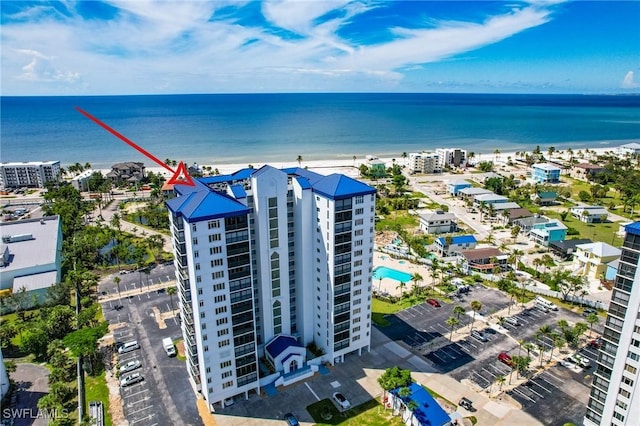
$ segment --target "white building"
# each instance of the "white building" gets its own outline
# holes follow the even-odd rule
[[[409,173],[413,174],[418,173],[440,173],[442,170],[442,164],[440,161],[440,157],[437,153],[431,152],[423,152],[419,153],[410,153],[408,157],[409,159]]]
[[[592,206],[585,205],[581,206],[570,207],[570,211],[571,215],[581,221],[588,223],[598,223],[605,222],[608,217],[608,212],[605,208],[598,206]]]
[[[616,149],[617,154],[620,156],[630,155],[631,156],[639,155],[640,153],[640,143],[634,143],[625,144],[620,146]]]
[[[2,239],[0,243],[0,291],[6,294],[17,292],[24,288],[29,295],[28,301],[32,301],[31,295],[35,295],[39,300],[43,300],[48,288],[60,281],[61,273],[61,262],[62,234],[59,216],[49,216],[41,219],[33,219],[10,222],[3,222],[0,228]]]
[[[467,151],[459,148],[440,148],[435,150],[439,157],[439,163],[442,168],[447,167],[466,167],[468,160]]]
[[[96,172],[92,169],[88,169],[83,171],[79,174],[73,177],[71,181],[71,185],[76,189],[81,192],[89,191],[90,190],[88,182],[89,182],[90,177]]]
[[[50,181],[57,182],[60,177],[60,161],[46,161],[44,162],[20,162],[0,163],[0,188],[18,188],[23,187],[40,188],[44,188],[46,183]]]
[[[240,394],[258,393],[270,380],[259,380],[259,358],[264,355],[282,369],[268,379],[287,385],[307,376],[314,367],[307,364],[300,347],[313,344],[324,352],[323,360],[333,363],[343,361],[346,354],[370,349],[370,341],[375,189],[356,180],[339,174],[324,176],[299,168],[278,170],[268,165],[258,170],[244,169],[230,175],[206,177],[197,180],[194,186],[174,185],[178,196],[168,202],[175,254],[176,274],[189,377],[195,390],[201,393],[213,411],[215,404]]]
[[[640,221],[627,226],[617,273],[615,280],[596,367],[593,373],[593,379],[584,425],[589,426],[609,425],[618,426],[636,426],[640,417],[640,333],[640,292],[638,288],[640,281],[640,269],[638,269],[638,260],[640,256]]]
[[[457,223],[455,214],[438,210],[433,213],[425,215],[420,215],[419,226],[420,230],[428,234],[448,233],[457,231]]]

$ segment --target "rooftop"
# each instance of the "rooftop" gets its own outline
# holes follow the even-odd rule
[[[467,250],[462,250],[459,254],[464,257],[469,261],[472,261],[494,257],[503,256],[504,254],[499,249],[492,247],[486,247],[488,248],[483,248]]]
[[[546,163],[539,163],[537,164],[533,164],[532,167],[535,168],[548,171],[559,171],[561,170],[560,167]]]
[[[435,212],[430,214],[420,215],[420,219],[425,221],[440,220],[455,220],[457,216],[453,213],[445,212],[441,211],[437,211]]]
[[[480,194],[475,197],[475,200],[479,202],[500,201],[504,200],[508,200],[508,197],[491,193],[483,193],[485,194]]]
[[[578,245],[575,247],[592,253],[596,256],[601,257],[620,256],[621,250],[606,243],[602,242],[591,243]]]
[[[469,188],[465,188],[459,191],[461,194],[470,195],[491,194],[493,194],[493,192],[487,189],[475,187],[471,187]]]
[[[625,228],[625,232],[635,235],[640,235],[640,221],[626,225]]]
[[[389,392],[406,403],[413,401],[417,406],[413,411],[413,416],[421,425],[438,426],[442,426],[450,423],[450,417],[431,395],[423,387],[416,383],[411,383],[408,387],[410,393],[407,397],[403,398],[398,395],[401,388],[397,388]]]
[[[471,186],[473,185],[469,182],[463,179],[455,179],[448,182],[448,185],[457,185],[455,186],[464,185]]]
[[[280,335],[275,337],[271,342],[266,345],[265,349],[274,359],[289,347],[293,346],[298,347],[303,347],[296,339],[290,336]]]
[[[514,202],[503,202],[501,203],[494,203],[493,206],[494,210],[499,211],[504,210],[519,209],[520,205]]]
[[[456,236],[452,237],[452,244],[457,244],[476,243],[477,241],[473,235],[463,235],[459,236]],[[443,247],[446,243],[445,237],[440,237],[435,241],[439,241]]]
[[[575,247],[582,244],[587,244],[593,241],[589,239],[569,239],[571,240],[557,241],[553,241],[549,243],[549,245],[557,248],[562,251],[566,251]]]
[[[58,253],[58,244],[60,236],[61,226],[59,216],[48,216],[41,219],[31,219],[12,222],[3,222],[0,227],[0,231],[3,238],[13,236],[21,236],[25,239],[20,239],[16,241],[5,243],[12,257],[9,264],[0,268],[0,273],[6,273],[10,271],[16,271],[31,267],[37,264],[42,265],[55,264]]]
[[[599,165],[588,163],[578,163],[573,166],[575,168],[579,168],[587,170],[600,170],[604,169],[604,167]]]
[[[511,220],[528,217],[532,217],[534,215],[528,209],[524,208],[514,208],[509,211],[509,217]]]

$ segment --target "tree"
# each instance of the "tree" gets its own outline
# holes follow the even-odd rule
[[[298,155],[296,160],[298,163],[301,168],[301,164],[303,160],[303,159],[301,155]]]
[[[591,199],[591,195],[586,191],[582,190],[578,192],[578,197],[581,202],[587,202]]]
[[[72,331],[74,327],[76,318],[74,310],[69,305],[59,305],[50,309],[46,314],[46,318],[44,326],[49,341],[63,338],[68,333]]]
[[[495,384],[496,382],[499,386],[499,391],[501,391],[506,379],[504,375],[497,375],[495,379]]]
[[[119,302],[120,304],[121,295],[120,286],[121,278],[118,276],[114,276],[113,280],[116,285],[118,296]]]
[[[470,325],[470,333],[473,329],[473,325],[475,321],[476,313],[480,311],[482,308],[482,304],[481,302],[477,300],[473,300],[470,304],[470,306],[473,312],[473,317],[472,321]]]
[[[513,239],[513,243],[516,245],[518,236],[521,230],[521,227],[518,225],[516,225],[511,228],[511,235]]]
[[[151,234],[146,240],[148,248],[152,251],[157,262],[160,253],[164,245],[164,240],[162,236],[158,234]]]
[[[401,293],[401,298],[404,297],[404,288],[406,288],[406,282],[402,282],[402,281],[398,284],[397,288],[400,289]]]
[[[380,384],[384,391],[383,398],[386,398],[386,392],[400,387],[405,387],[409,385],[413,380],[412,379],[410,370],[405,370],[398,367],[394,366],[395,367],[387,368],[384,372],[378,379],[378,383]]]
[[[423,279],[423,277],[417,272],[413,274],[411,278],[415,285],[419,287],[419,281],[420,283]]]
[[[454,317],[449,317],[445,322],[450,328],[450,335],[449,340],[452,340],[452,335],[455,327],[459,325],[460,323],[460,321]]]
[[[518,378],[518,374],[520,375],[524,375],[527,371],[531,362],[531,358],[527,356],[514,356],[513,355],[512,360],[514,364],[514,369],[516,370],[517,374],[516,373],[516,378]]]
[[[457,316],[455,318],[459,320],[461,315],[465,314],[466,312],[465,308],[459,305],[458,305],[454,307],[452,313]]]
[[[4,320],[0,324],[0,347],[4,349],[8,348],[11,343],[11,340],[19,333],[14,323]]]
[[[598,315],[594,313],[590,313],[586,318],[586,321],[589,325],[589,335],[592,336],[592,329],[595,324],[599,323],[599,319]]]
[[[173,312],[174,310],[173,303],[172,299],[174,294],[175,295],[177,292],[177,288],[174,286],[167,288],[167,293],[170,297],[171,311]]]
[[[20,345],[22,350],[28,353],[34,354],[37,359],[43,359],[46,354],[47,348],[49,341],[47,334],[43,327],[31,327],[22,334]]]

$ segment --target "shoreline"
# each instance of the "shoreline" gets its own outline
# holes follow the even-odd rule
[[[247,168],[250,163],[256,170],[265,165],[269,165],[278,169],[296,167],[308,168],[311,171],[324,175],[328,175],[334,173],[340,173],[353,178],[357,178],[360,176],[359,169],[360,165],[368,163],[365,158],[357,157],[354,162],[353,158],[347,159],[337,159],[303,160],[299,163],[296,161],[281,161],[242,163],[198,164],[199,167],[210,167],[214,170],[217,169],[221,175],[230,174],[242,169]],[[476,164],[482,161],[494,161],[494,165],[498,167],[507,163],[509,156],[514,162],[516,159],[516,151],[502,152],[497,156],[497,161],[494,160],[494,153],[476,153],[475,160]],[[145,163],[145,171],[148,173],[160,174],[166,178],[170,178],[172,174],[164,168],[154,164],[148,168]],[[394,158],[397,164],[404,166],[408,164],[408,159],[403,158],[382,157],[378,158],[385,163],[387,168],[392,166]],[[594,152],[598,155],[602,155],[607,151],[611,151],[611,147],[589,148],[590,152]],[[561,159],[568,160],[569,156],[564,150],[562,157],[558,156],[552,157],[555,159]],[[103,175],[111,171],[111,169],[99,168],[93,169],[102,172]],[[584,149],[574,149],[574,157],[580,160],[577,155],[577,151]],[[533,151],[525,151],[530,154]],[[188,168],[191,164],[185,164]],[[543,151],[546,157],[546,151]]]

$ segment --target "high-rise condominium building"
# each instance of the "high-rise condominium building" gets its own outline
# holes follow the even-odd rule
[[[640,420],[640,373],[640,270],[638,264],[640,253],[640,221],[625,226],[626,232],[613,289],[601,346],[594,376],[584,424],[588,426],[604,425],[623,426],[638,425]]]
[[[323,352],[322,361],[342,362],[347,354],[369,350],[370,339],[375,189],[354,179],[338,174],[323,176],[300,168],[282,169],[265,166],[258,170],[244,169],[230,175],[200,178],[194,186],[175,185],[177,197],[168,201],[175,254],[176,273],[180,298],[180,309],[189,376],[195,390],[203,395],[213,411],[215,405],[237,395],[260,391],[261,358],[280,374],[276,384],[288,384],[312,374],[316,366],[307,364],[305,347],[312,344]]]
[[[45,184],[50,181],[58,181],[60,176],[60,161],[46,161],[44,162],[22,162],[0,163],[0,188],[12,188],[29,187],[44,188]]]
[[[438,153],[440,167],[466,167],[468,161],[467,152],[466,150],[458,148],[441,148],[436,150],[437,155]]]
[[[440,157],[437,153],[431,152],[421,152],[419,153],[410,153],[408,157],[409,157],[409,172],[413,174],[414,173],[440,173],[442,169],[440,161]]]

